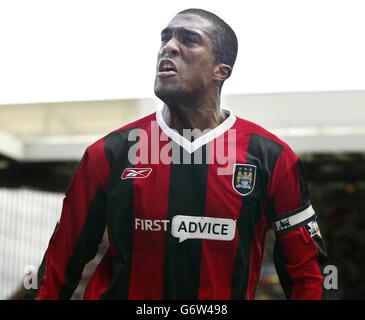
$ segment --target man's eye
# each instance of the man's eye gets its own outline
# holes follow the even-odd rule
[[[186,44],[193,44],[197,43],[196,39],[192,37],[184,37],[183,39],[183,43]]]
[[[163,36],[165,37],[161,37],[161,43],[165,43],[169,41],[170,38],[167,36]]]

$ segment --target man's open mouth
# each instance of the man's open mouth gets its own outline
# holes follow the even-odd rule
[[[168,59],[164,59],[160,62],[157,75],[161,77],[173,76],[174,75],[177,73],[177,69],[173,61]]]

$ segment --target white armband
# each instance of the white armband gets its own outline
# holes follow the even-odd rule
[[[292,230],[301,226],[308,222],[311,218],[315,219],[315,212],[311,205],[310,205],[305,208],[301,208],[300,211],[296,210],[288,214],[283,216],[272,224],[273,228],[275,232],[287,231]]]

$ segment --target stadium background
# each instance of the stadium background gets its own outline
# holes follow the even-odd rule
[[[154,2],[152,19],[145,16],[132,4],[127,8],[116,1],[110,1],[107,6],[100,1],[54,1],[52,5],[43,0],[27,1],[14,0],[0,3],[0,31],[4,44],[0,56],[0,198],[0,299],[21,298],[25,267],[39,265],[60,213],[64,192],[87,145],[122,125],[148,114],[161,107],[161,103],[153,98],[152,86],[159,31],[176,12],[190,6],[206,8],[221,15],[234,27],[242,44],[233,76],[223,90],[222,105],[237,115],[262,125],[289,143],[302,159],[314,207],[318,213],[321,231],[327,245],[331,264],[339,269],[339,288],[330,292],[330,299],[365,299],[365,293],[365,211],[364,207],[365,187],[365,51],[359,40],[365,27],[359,21],[361,10],[353,1],[305,1],[276,1],[274,5],[268,1],[258,1],[253,4],[243,0],[240,8],[221,4],[217,1],[191,1],[179,7],[163,0]],[[256,299],[282,299],[283,295],[272,262],[272,247],[273,233],[267,235],[265,259]],[[137,39],[130,38],[130,33],[119,22],[118,10],[126,17],[126,8],[132,18],[128,22],[129,26],[136,25]],[[96,259],[85,270],[82,283],[72,298],[81,299],[83,287],[95,266]],[[109,26],[116,34],[105,36],[110,30],[100,28],[100,17],[113,22]],[[120,43],[133,43],[132,60],[123,47],[116,46]],[[149,37],[141,25],[141,21],[157,34]],[[89,60],[97,44],[104,48]],[[95,36],[99,41],[91,47],[88,41]],[[242,16],[232,14],[242,8]],[[140,39],[149,39],[139,47]],[[115,49],[116,55],[105,54]],[[113,66],[106,63],[118,59]],[[346,21],[340,28],[337,21]],[[261,47],[269,42],[271,48]],[[309,14],[312,24],[307,23]],[[248,20],[252,25],[244,25]]]

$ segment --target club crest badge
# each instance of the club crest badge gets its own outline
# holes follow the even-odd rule
[[[232,181],[232,185],[235,191],[240,194],[240,195],[245,196],[249,194],[254,190],[256,178],[256,169],[257,169],[255,165],[247,164],[234,164],[233,170]]]

